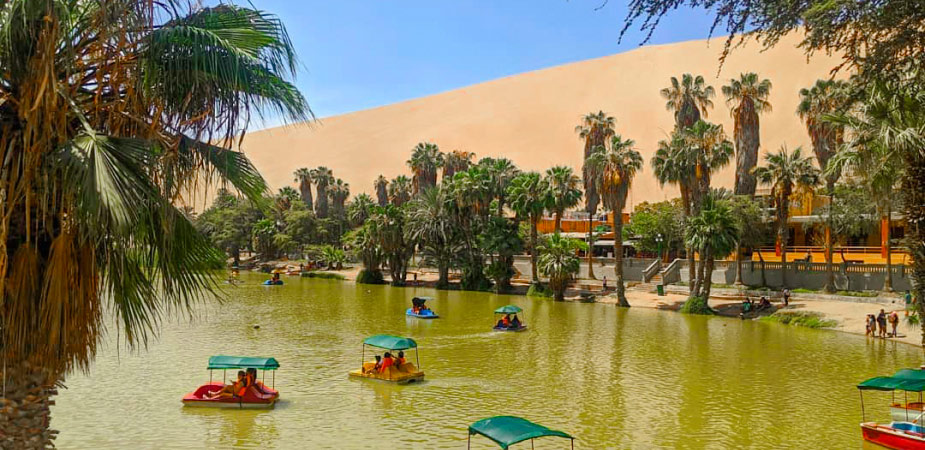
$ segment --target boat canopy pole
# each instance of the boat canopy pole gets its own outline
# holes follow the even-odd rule
[[[863,397],[863,390],[859,390],[861,404],[862,414],[862,422],[866,422],[865,415]]]
[[[904,406],[906,420],[907,422],[909,421],[908,416],[908,406],[909,406],[907,397],[907,393],[908,392],[904,391]]]
[[[415,347],[416,358],[416,362],[418,370],[422,369],[421,368],[419,360],[419,351],[417,347]]]
[[[212,383],[213,379],[213,370],[211,369],[209,370],[210,374],[210,384]]]
[[[276,373],[275,369],[273,372],[272,383],[272,387],[275,391],[275,371]]]

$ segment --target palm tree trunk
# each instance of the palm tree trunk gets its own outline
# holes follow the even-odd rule
[[[693,248],[687,245],[685,248],[687,255],[689,271],[689,287],[692,293],[696,276],[696,268]],[[685,219],[690,218],[692,213],[691,202],[691,195],[688,188],[683,183],[679,187],[681,195]]]
[[[625,295],[624,275],[623,266],[623,248],[622,231],[623,227],[622,216],[622,207],[612,209],[613,213],[614,246],[615,266],[615,289],[618,301],[618,306],[625,307],[630,307]]]
[[[830,293],[834,292],[835,278],[833,259],[833,243],[831,229],[828,223],[825,226],[825,251],[826,273],[826,281],[824,287],[824,291]]]
[[[593,269],[593,251],[594,247],[593,230],[593,214],[589,214],[588,245],[587,257],[588,267],[588,278],[593,280],[597,280]]]
[[[780,227],[779,225],[778,237],[781,243],[781,261],[782,287],[787,287],[788,285],[787,275],[788,275],[787,253],[786,249],[787,245],[787,233],[786,231],[787,225],[785,221]]]
[[[904,153],[905,171],[902,180],[903,204],[903,210],[910,236],[906,240],[912,256],[913,264],[911,279],[916,300],[916,308],[922,332],[922,345],[925,346],[925,319],[925,157],[919,152],[912,151]]]
[[[439,276],[437,285],[437,289],[445,289],[449,286],[448,277],[449,266],[445,263],[441,263],[438,268]]]
[[[709,308],[709,299],[712,283],[712,274],[714,270],[714,258],[712,254],[712,250],[708,248],[705,252],[706,256],[702,256],[702,265],[705,265],[705,268],[700,296],[703,300],[705,305]]]
[[[736,260],[735,278],[734,285],[743,285],[742,278],[742,249],[740,243],[737,241],[735,250]]]
[[[4,362],[3,391],[0,401],[0,448],[42,449],[51,447],[58,431],[49,429],[50,407],[55,402],[50,398],[58,393],[54,386],[59,380],[54,380],[43,367],[5,355]]]
[[[887,202],[885,223],[886,223],[885,237],[886,263],[886,269],[885,282],[883,290],[887,292],[893,292],[892,280],[891,247],[891,231],[890,222],[892,210],[891,212],[891,203]]]
[[[760,265],[761,279],[761,285],[762,287],[766,287],[767,285],[765,267],[765,260],[763,259],[763,255],[761,254],[759,249],[758,257],[759,256]]]
[[[538,216],[532,215],[530,219],[531,221],[531,248],[530,252],[531,260],[531,282],[535,284],[539,283],[537,272],[537,234]]]
[[[562,212],[558,210],[555,214],[555,216],[554,229],[557,234],[561,233],[561,220]]]

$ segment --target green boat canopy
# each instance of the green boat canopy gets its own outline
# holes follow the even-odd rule
[[[364,340],[364,344],[371,346],[388,350],[404,350],[417,347],[417,343],[413,339],[409,338],[382,334],[384,335],[377,335],[369,337]]]
[[[571,435],[557,430],[553,430],[519,417],[511,416],[497,416],[477,421],[468,427],[469,435],[478,434],[486,437],[497,443],[502,449],[506,449],[510,446],[523,441],[535,438],[548,436],[575,439]]]
[[[520,307],[513,305],[507,305],[494,310],[495,314],[513,314],[520,313],[523,311]]]
[[[916,369],[901,369],[892,376],[888,377],[884,376],[872,378],[864,381],[856,386],[861,390],[876,390],[887,391],[898,390],[914,392],[920,392],[925,391],[925,371]]]
[[[275,358],[252,357],[224,356],[210,356],[208,365],[208,369],[240,369],[255,368],[261,370],[277,370],[280,366]]]

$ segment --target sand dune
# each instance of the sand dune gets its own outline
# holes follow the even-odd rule
[[[678,195],[676,189],[659,187],[648,164],[658,142],[673,128],[673,115],[665,109],[659,90],[669,84],[669,77],[688,72],[702,75],[718,90],[714,108],[707,119],[722,124],[731,136],[733,123],[719,87],[743,71],[753,71],[773,82],[770,100],[774,109],[761,117],[762,151],[775,150],[785,143],[791,148],[809,145],[808,137],[795,112],[798,102],[798,90],[827,75],[838,59],[819,54],[809,62],[793,37],[781,41],[776,47],[763,52],[757,43],[735,50],[717,76],[718,55],[723,46],[724,38],[645,47],[619,54],[507,77],[435,95],[324,119],[310,126],[301,125],[267,129],[249,134],[242,147],[274,188],[293,184],[292,172],[299,167],[326,166],[350,184],[352,193],[373,193],[373,179],[381,173],[388,177],[411,173],[405,162],[417,141],[434,141],[445,151],[459,149],[475,152],[477,156],[506,156],[525,170],[544,170],[552,165],[565,164],[580,170],[583,146],[573,130],[584,113],[602,109],[615,117],[618,134],[634,139],[647,164],[635,182],[629,198],[629,208],[645,200],[658,201]],[[735,170],[733,163],[715,178],[717,185],[731,187]]]

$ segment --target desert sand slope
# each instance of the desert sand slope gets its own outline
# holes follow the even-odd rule
[[[372,182],[379,173],[391,178],[400,174],[411,174],[406,162],[415,143],[426,140],[437,142],[443,151],[458,149],[475,152],[477,156],[506,156],[526,170],[542,170],[561,163],[580,169],[583,149],[574,130],[583,114],[601,109],[616,117],[617,133],[635,140],[647,164],[635,182],[629,198],[629,208],[643,201],[658,201],[678,195],[675,188],[658,186],[648,163],[659,142],[673,129],[673,115],[666,110],[658,91],[669,84],[669,77],[685,73],[702,74],[718,93],[707,120],[722,123],[731,139],[733,122],[719,87],[745,71],[754,71],[773,82],[770,101],[774,109],[761,117],[762,152],[778,149],[783,143],[792,149],[800,145],[808,148],[809,138],[795,113],[800,89],[827,75],[838,59],[819,54],[809,62],[793,36],[764,53],[757,43],[735,50],[717,76],[718,58],[725,38],[646,47],[606,57],[521,74],[387,106],[326,118],[310,126],[301,125],[267,129],[249,134],[242,147],[274,188],[293,184],[292,173],[296,168],[326,166],[350,184],[352,193],[374,193]],[[733,163],[715,178],[715,186],[732,187],[734,168]]]

